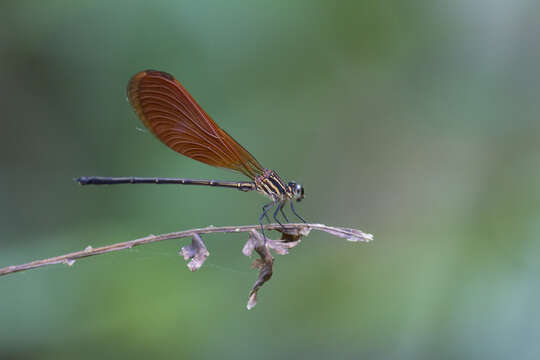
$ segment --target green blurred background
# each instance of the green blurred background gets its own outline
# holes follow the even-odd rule
[[[274,277],[261,291],[257,308],[246,311],[247,294],[257,275],[240,251],[246,239],[242,234],[205,236],[211,254],[202,270],[191,274],[177,252],[186,241],[174,240],[78,261],[71,267],[59,265],[0,278],[0,358],[19,359],[169,358],[444,359],[448,358],[537,359],[540,353],[540,241],[540,101],[540,30],[538,1],[376,1],[3,1],[0,7],[0,48],[2,116],[0,215],[0,267],[155,234],[198,227],[256,223],[264,198],[222,189],[165,186],[79,187],[71,179],[80,175],[189,177],[240,180],[242,176],[199,163],[174,153],[145,131],[125,99],[125,86],[132,74],[151,67],[173,73],[212,116],[265,166],[275,169],[285,179],[304,183],[307,197],[296,209],[309,221],[361,229],[376,235],[371,244],[352,243],[314,232],[287,256],[277,258]]]

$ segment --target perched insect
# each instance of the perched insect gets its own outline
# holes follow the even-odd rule
[[[199,185],[233,188],[243,191],[256,191],[267,196],[272,201],[263,206],[259,221],[264,235],[263,220],[274,206],[273,218],[283,226],[277,217],[279,211],[288,223],[287,218],[282,209],[289,200],[292,213],[305,223],[305,220],[296,213],[292,200],[301,201],[304,197],[304,187],[293,181],[285,184],[275,171],[263,168],[256,159],[227,133],[216,124],[177,80],[170,74],[154,70],[146,70],[134,75],[127,86],[127,95],[130,103],[145,126],[163,143],[177,152],[193,159],[213,166],[231,169],[243,173],[252,181],[239,182],[176,178],[102,177],[81,177],[75,180],[83,185],[139,184],[143,183]]]

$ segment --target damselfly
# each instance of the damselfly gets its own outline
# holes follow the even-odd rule
[[[263,168],[255,158],[226,132],[220,128],[176,79],[170,74],[154,70],[146,70],[134,75],[127,86],[127,95],[130,103],[145,126],[162,142],[175,151],[193,159],[213,166],[231,169],[243,173],[252,181],[240,182],[177,178],[103,177],[80,177],[75,180],[82,185],[143,184],[143,183],[198,185],[233,188],[243,191],[256,191],[268,197],[272,201],[263,206],[259,221],[264,236],[263,220],[274,206],[273,219],[283,227],[277,216],[279,211],[288,223],[288,219],[282,209],[289,201],[292,213],[305,223],[304,219],[297,214],[294,208],[293,200],[300,201],[304,198],[304,188],[294,181],[285,184],[274,170]]]

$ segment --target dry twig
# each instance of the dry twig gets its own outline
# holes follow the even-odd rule
[[[0,269],[0,276],[18,272],[60,263],[72,266],[76,259],[132,248],[141,245],[171,239],[192,237],[192,243],[181,248],[180,254],[186,260],[191,259],[187,266],[192,271],[198,270],[203,264],[209,254],[200,234],[218,233],[249,232],[249,239],[242,250],[243,255],[250,256],[254,249],[261,258],[254,261],[253,266],[259,270],[259,275],[250,293],[247,308],[251,309],[255,306],[257,293],[260,288],[272,275],[274,259],[269,250],[273,250],[277,255],[286,255],[289,249],[295,246],[299,243],[302,236],[307,236],[311,230],[319,230],[355,242],[369,242],[373,240],[373,236],[359,230],[339,227],[332,227],[321,224],[308,224],[298,223],[284,225],[284,228],[277,224],[264,225],[264,229],[281,231],[282,235],[280,240],[267,239],[266,246],[264,246],[264,237],[258,232],[260,225],[213,227],[215,226],[157,235],[150,235],[146,237],[96,248],[89,246],[83,250],[59,256],[18,265],[8,266]]]

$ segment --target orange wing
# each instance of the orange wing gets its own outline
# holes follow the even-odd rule
[[[128,85],[127,92],[129,101],[143,123],[159,140],[172,149],[195,160],[214,166],[226,168],[241,172],[252,179],[263,172],[263,168],[254,157],[214,122],[185,89],[178,80],[168,73],[152,70],[145,70],[133,76]]]

